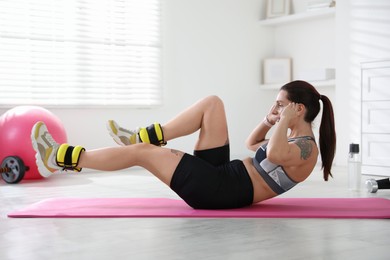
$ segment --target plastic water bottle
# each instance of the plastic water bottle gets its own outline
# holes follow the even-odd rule
[[[348,168],[348,182],[349,190],[355,191],[359,191],[361,187],[361,160],[359,150],[359,144],[355,144],[351,143],[349,147]]]

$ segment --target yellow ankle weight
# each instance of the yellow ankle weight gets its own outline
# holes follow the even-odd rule
[[[159,123],[155,123],[145,128],[141,128],[139,132],[139,136],[140,140],[144,143],[147,143],[157,145],[159,146],[166,145],[166,141],[165,143],[161,125]]]
[[[67,169],[79,172],[83,169],[78,167],[77,167],[81,153],[82,152],[86,150],[84,148],[80,146],[76,146],[74,147],[67,144],[61,144],[57,152],[56,161],[58,166],[62,167],[65,169]]]

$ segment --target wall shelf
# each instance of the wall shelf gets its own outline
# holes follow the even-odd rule
[[[334,6],[329,8],[323,9],[315,11],[308,11],[279,17],[261,20],[260,23],[263,26],[276,26],[285,24],[290,23],[303,21],[307,20],[311,20],[315,19],[320,18],[330,17],[335,15],[335,10]]]
[[[310,81],[309,83],[313,85],[316,88],[335,87],[335,81],[333,78],[332,80],[316,81]],[[260,85],[260,88],[263,90],[276,90],[280,89],[281,86],[285,84],[282,83],[280,84],[264,84]]]

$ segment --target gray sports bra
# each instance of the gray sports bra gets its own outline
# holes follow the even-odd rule
[[[267,143],[258,148],[253,159],[253,163],[255,167],[258,172],[273,191],[278,194],[281,194],[287,191],[299,183],[292,180],[286,173],[281,165],[277,165],[272,163],[267,159],[266,155]],[[314,138],[310,136],[301,136],[303,137],[289,138],[288,141],[289,143],[298,139],[302,139],[311,140],[315,142]]]

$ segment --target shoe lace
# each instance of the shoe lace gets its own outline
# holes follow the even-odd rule
[[[50,133],[46,131],[44,134],[45,139],[51,144],[49,145],[57,145],[57,142],[55,141]]]
[[[49,142],[51,146],[56,147],[54,146],[58,146],[58,144],[54,139],[51,134],[47,131],[43,133],[43,135],[47,142]],[[64,167],[63,168],[58,170],[60,173],[66,172],[68,170]],[[55,164],[57,164],[55,159],[55,155],[53,158],[54,161],[52,162]]]

